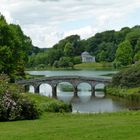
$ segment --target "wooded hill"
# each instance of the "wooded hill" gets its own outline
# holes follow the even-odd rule
[[[131,28],[127,27],[123,28],[119,31],[112,30],[99,33],[97,33],[92,37],[86,40],[81,40],[79,35],[72,35],[62,40],[61,40],[50,49],[49,48],[46,52],[40,53],[36,55],[32,55],[29,60],[28,67],[34,67],[39,65],[43,67],[45,65],[59,67],[67,67],[72,66],[75,64],[81,63],[81,59],[80,56],[83,51],[87,51],[92,55],[96,56],[96,61],[99,62],[105,61],[106,62],[113,62],[114,66],[116,67],[125,66],[134,63],[140,59],[140,26],[135,26]]]
[[[92,37],[86,40],[81,40],[79,35],[72,35],[61,40],[50,49],[40,49],[32,45],[32,42],[30,38],[24,34],[19,25],[9,24],[5,20],[4,16],[0,15],[0,73],[4,73],[8,74],[11,78],[16,77],[24,76],[24,72],[25,66],[34,68],[35,67],[45,67],[49,66],[60,67],[73,67],[73,65],[81,63],[81,56],[80,56],[83,51],[88,51],[90,54],[95,56],[98,63],[103,61],[108,62],[113,62],[114,66],[117,67],[126,66],[134,63],[140,59],[140,26],[136,26],[132,28],[127,27],[123,28],[119,31],[114,31],[114,30],[102,32],[96,34]]]

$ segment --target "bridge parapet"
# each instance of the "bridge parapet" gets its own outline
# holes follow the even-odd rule
[[[92,82],[94,81],[104,83],[111,83],[112,79],[110,78],[101,78],[91,77],[77,76],[54,76],[52,77],[38,78],[34,79],[24,80],[17,81],[15,82],[19,84],[34,83],[38,83],[49,82],[51,83],[53,81],[59,81],[57,82],[61,81],[59,82],[63,81],[65,82],[66,81],[78,81],[85,82],[87,81]]]

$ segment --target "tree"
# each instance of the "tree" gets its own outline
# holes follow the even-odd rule
[[[137,53],[139,50],[140,52],[140,37],[137,41],[137,44],[136,44],[134,52]]]
[[[98,54],[98,61],[100,61],[101,62],[106,60],[106,56],[107,56],[106,52],[103,50],[99,53]]]
[[[73,56],[74,50],[72,44],[68,42],[65,46],[64,51],[65,56]]]
[[[140,77],[140,63],[139,63],[132,65],[127,68],[122,70],[113,76],[112,81],[113,86],[118,86],[131,88],[129,87],[140,87],[140,79],[139,81]]]
[[[135,63],[136,62],[140,60],[140,51],[139,51],[135,54],[134,59]]]
[[[99,44],[98,49],[99,47],[99,51],[96,56],[96,60],[99,61],[105,61],[110,62],[114,61],[115,57],[115,54],[117,47],[118,46],[113,43],[109,42],[105,43],[107,42],[101,42],[103,43]]]
[[[10,76],[11,80],[13,80],[17,77],[24,77],[25,73],[24,72],[25,64],[28,60],[28,53],[32,48],[33,47],[31,39],[25,35],[24,34],[21,29],[19,25],[9,24],[8,25],[4,17],[0,15],[0,73],[2,73],[2,72]]]
[[[58,63],[59,65],[59,67],[73,67],[73,63],[71,62],[71,58],[69,57],[61,57]]]
[[[132,47],[129,41],[125,41],[121,43],[118,48],[116,52],[115,64],[116,63],[120,63],[121,66],[126,66],[132,63],[132,56],[133,52]]]
[[[69,61],[75,64],[80,62],[79,60],[75,63],[75,58],[73,57],[80,57],[81,53],[85,51],[87,51],[89,52],[96,57],[96,61],[114,62],[114,64],[120,66],[129,64],[131,60],[130,59],[134,58],[134,57],[140,49],[140,26],[136,26],[131,28],[127,27],[122,28],[120,31],[113,31],[115,30],[105,31],[100,33],[96,33],[95,35],[91,37],[86,40],[81,40],[79,35],[72,35],[65,38],[61,40],[50,49],[48,49],[42,53],[41,52],[40,56],[36,55],[32,56],[32,59],[30,59],[29,64],[30,62],[29,66],[33,64],[38,66],[41,60],[42,65],[43,64],[52,66],[53,65],[55,61],[59,61],[61,57],[69,57],[72,59]],[[125,61],[127,60],[117,60],[121,58],[115,58],[120,56],[116,55],[117,48],[119,47],[121,43],[125,42],[126,40],[131,43],[128,44],[132,46],[131,47],[133,51],[131,55],[133,55],[128,58],[128,62]],[[122,55],[123,58],[126,54],[123,56],[123,52]],[[45,55],[47,57],[44,57],[44,53]]]
[[[126,39],[127,41],[128,39],[131,44],[133,49],[135,49],[135,47],[137,43],[137,41],[140,37],[140,27],[138,28],[134,28],[131,32],[127,34]]]
[[[59,66],[59,61],[55,61],[53,64],[54,67],[58,68]]]
[[[73,59],[73,63],[76,64],[80,64],[81,62],[82,61],[80,56],[75,56]]]
[[[119,44],[125,40],[126,36],[131,30],[129,27],[126,27],[122,28],[119,32],[118,30],[115,34],[115,43],[118,44]]]

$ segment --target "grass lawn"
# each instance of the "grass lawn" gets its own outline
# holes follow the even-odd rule
[[[94,62],[90,62],[92,63],[84,63],[78,64],[73,67],[76,69],[113,69],[112,64],[113,63],[106,62],[100,63]]]
[[[10,122],[0,122],[0,140],[139,140],[140,138],[140,113],[139,111],[137,112],[129,112],[115,113],[93,114],[69,114],[71,113],[66,114],[44,113],[44,114],[41,118],[37,120],[33,120]]]
[[[51,70],[55,71],[60,70],[69,70],[84,69],[114,69],[111,62],[99,62],[101,63],[95,62],[92,62],[88,63],[83,63],[75,65],[74,64],[74,68],[69,67],[65,68],[63,67],[57,68],[49,66],[50,67],[38,68],[36,67],[30,68],[25,69],[28,71],[38,70],[37,71],[41,70],[39,71],[46,70]]]
[[[123,98],[128,100],[131,101],[138,103],[140,103],[140,87],[132,88],[128,88],[114,87],[107,87],[106,90],[107,94]]]

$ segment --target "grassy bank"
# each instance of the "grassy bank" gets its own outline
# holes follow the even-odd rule
[[[6,122],[0,122],[0,140],[127,140],[139,140],[140,128],[140,122],[139,120],[140,116],[140,112],[123,112],[122,113],[118,113],[96,114],[62,114],[46,113],[38,120],[28,121]]]
[[[31,79],[38,78],[42,78],[46,76],[44,75],[33,75],[26,73],[25,79]]]
[[[72,109],[70,104],[67,104],[63,102],[52,98],[48,98],[48,97],[35,94],[27,93],[25,93],[24,96],[25,96],[34,101],[35,101],[35,102],[39,108],[42,112],[71,112],[71,108]]]
[[[58,68],[50,66],[42,67],[38,67],[26,68],[26,70],[30,71],[35,70],[39,71],[40,70],[55,70],[53,71],[58,70],[69,70],[84,69],[113,69],[112,63],[106,62],[96,63],[98,62],[93,62],[89,63],[83,63],[75,65],[73,66],[75,67],[65,67],[67,68],[62,67]]]
[[[76,69],[113,69],[112,64],[113,63],[106,62],[98,63],[93,62],[89,63],[84,63],[78,64],[73,67]]]
[[[114,87],[110,87],[112,86],[106,88],[106,90],[107,94],[119,97],[127,99],[131,101],[140,102],[140,87],[134,88],[128,88]]]
[[[38,71],[50,70],[54,71],[65,70],[74,70],[74,68],[70,67],[65,67],[67,68],[62,67],[58,68],[51,66],[53,67],[49,66],[50,67],[47,66],[43,68],[37,67],[26,68],[26,71],[35,71],[33,70]]]

